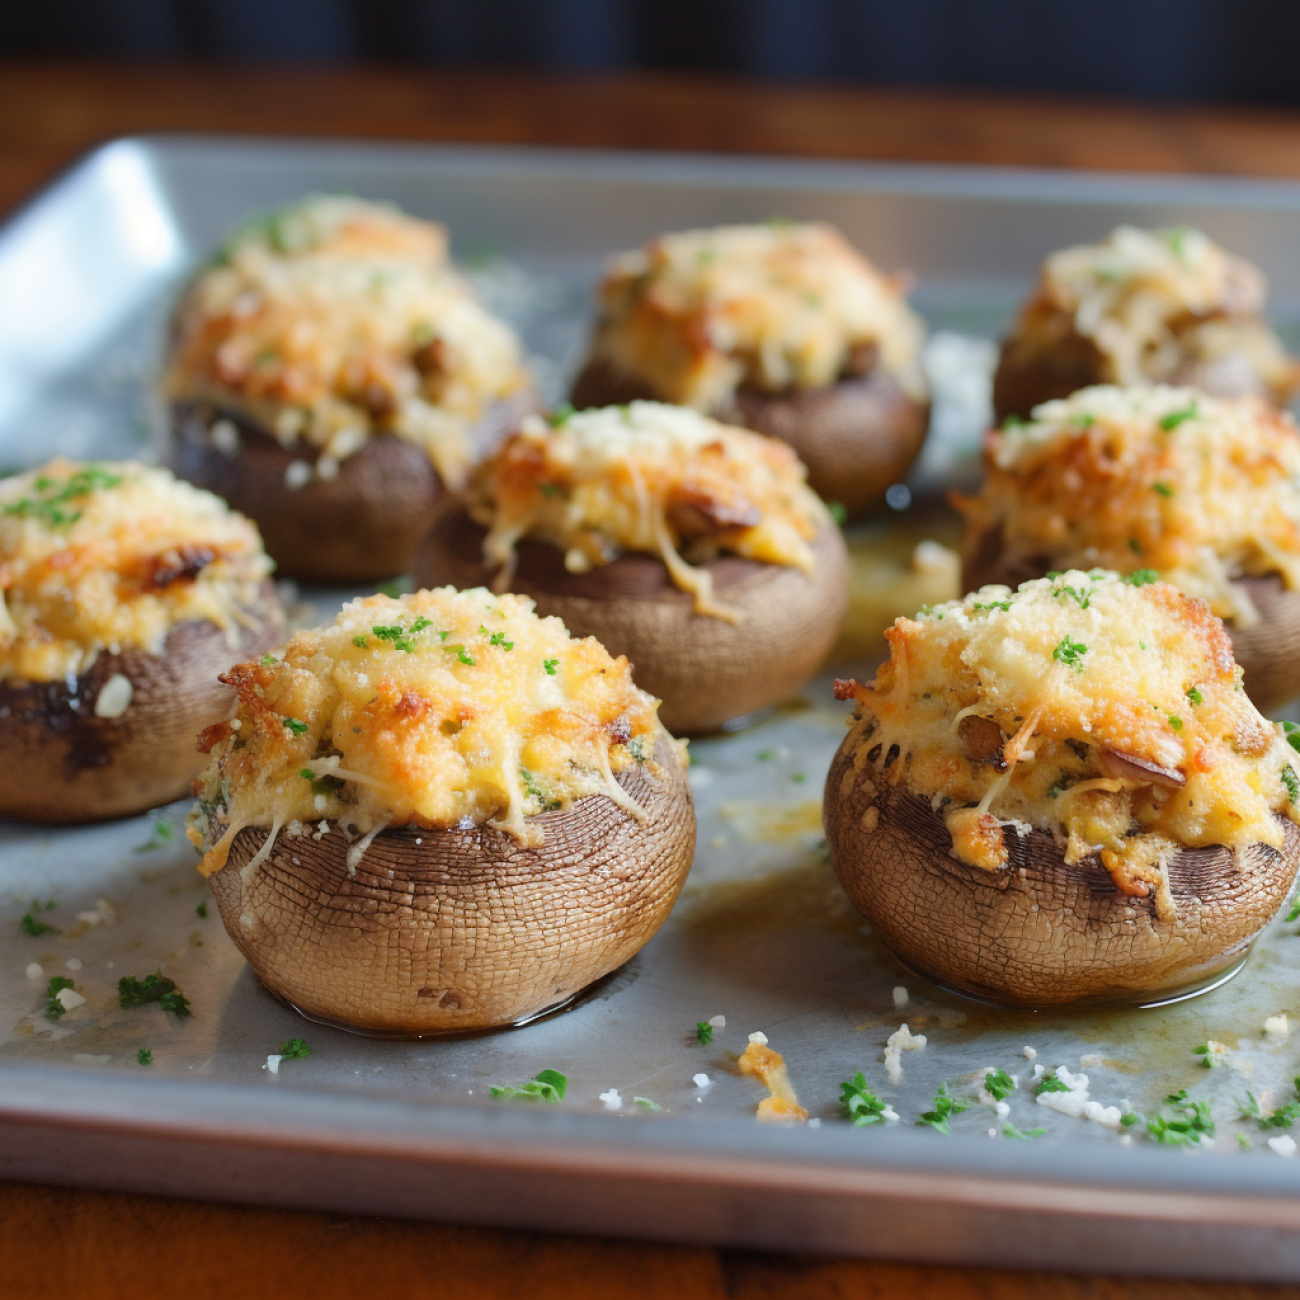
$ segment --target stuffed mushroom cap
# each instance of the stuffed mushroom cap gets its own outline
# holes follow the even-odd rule
[[[907,278],[882,274],[833,227],[824,223],[772,222],[669,233],[612,260],[599,292],[600,317],[585,365],[571,396],[579,408],[646,398],[687,406],[789,441],[808,467],[811,484],[824,497],[842,502],[853,514],[875,503],[914,461],[928,426],[928,391],[920,360],[925,327],[906,302]]]
[[[1150,230],[1120,225],[1102,242],[1059,250],[1044,261],[1036,289],[1023,308],[1003,348],[994,383],[994,405],[1000,420],[1009,415],[1027,416],[1035,405],[1096,383],[1131,385],[1162,383],[1191,386],[1220,396],[1259,395],[1281,406],[1300,384],[1300,364],[1290,357],[1264,315],[1268,284],[1256,266],[1231,254],[1197,230],[1184,227]]]
[[[180,473],[222,494],[257,519],[284,570],[305,578],[359,580],[403,568],[418,535],[420,518],[444,486],[458,487],[479,455],[536,402],[515,334],[481,305],[469,284],[448,262],[444,227],[359,199],[316,195],[235,232],[217,257],[199,270],[182,295],[174,316],[162,393],[171,410],[169,460]],[[332,534],[353,539],[353,550],[340,547]]]
[[[0,482],[0,764],[3,814],[76,822],[140,810],[181,797],[200,764],[193,752],[192,733],[225,715],[234,696],[216,677],[238,659],[273,644],[282,634],[283,618],[257,528],[217,498],[176,480],[169,472],[132,462],[77,462],[58,458],[41,468]]]
[[[229,933],[270,989],[308,1014],[353,1028],[390,1033],[438,1033],[515,1023],[567,999],[638,951],[664,919],[690,867],[695,831],[683,750],[658,723],[655,701],[634,685],[626,660],[613,658],[593,639],[572,639],[558,619],[537,617],[526,598],[447,588],[350,602],[329,627],[296,635],[277,656],[240,665],[228,675],[240,698],[235,716],[203,736],[211,763],[194,787],[200,802],[191,828]]]
[[[986,478],[977,496],[958,502],[965,515],[964,582],[967,590],[992,582],[1014,584],[1052,571],[1101,567],[1124,573],[1152,570],[1187,594],[1203,597],[1229,627],[1249,692],[1260,707],[1272,707],[1300,692],[1300,434],[1289,414],[1281,413],[1259,398],[1216,399],[1186,388],[1097,386],[1037,407],[1028,421],[1014,420],[988,434],[985,450]]]
[[[803,467],[788,445],[688,410],[649,401],[558,416],[551,425],[532,417],[477,473],[464,499],[440,512],[413,568],[417,582],[481,580],[531,595],[540,608],[631,658],[639,682],[663,699],[665,721],[674,730],[698,733],[765,707],[800,685],[816,669],[832,645],[847,601],[845,549],[838,529],[805,481]]]
[[[1286,897],[1300,861],[1296,754],[1245,695],[1225,630],[1205,604],[1146,574],[1121,576],[1093,569],[1032,581],[1016,589],[992,586],[896,623],[887,634],[892,654],[872,684],[841,683],[839,694],[855,702],[850,732],[828,776],[825,805],[828,840],[837,872],[851,897],[902,959],[954,988],[1003,1002],[1044,1005],[1084,998],[1137,998],[1195,984],[1240,958]]]

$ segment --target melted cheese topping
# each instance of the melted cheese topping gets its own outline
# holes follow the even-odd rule
[[[319,818],[339,822],[365,835],[393,825],[444,828],[488,823],[528,844],[541,843],[541,830],[527,819],[590,794],[605,793],[630,815],[644,820],[644,814],[613,777],[636,762],[651,763],[662,730],[655,700],[634,686],[626,657],[615,659],[593,638],[572,639],[559,618],[538,618],[527,598],[444,588],[400,597],[377,596],[351,601],[329,627],[296,634],[280,656],[238,665],[227,677],[239,695],[235,718],[205,733],[213,760],[194,786],[206,816],[191,834],[205,851],[204,874],[221,869],[234,834],[244,826],[303,829]]]
[[[1165,867],[1182,846],[1283,844],[1277,811],[1297,821],[1295,753],[1242,692],[1227,633],[1202,601],[1187,598],[1165,583],[1096,571],[1073,571],[1010,588],[990,587],[896,623],[887,634],[892,654],[872,685],[842,684],[841,695],[855,697],[853,781],[871,767],[875,780],[903,786],[943,811],[958,859],[992,871],[1008,863],[1005,831],[1048,830],[1062,847],[1067,864],[1097,853],[1122,892],[1141,896],[1154,892],[1161,917],[1173,916]]]
[[[57,458],[41,469],[0,481],[0,682],[41,682],[75,678],[89,667],[102,650],[115,654],[130,646],[156,655],[173,626],[191,620],[211,621],[235,637],[272,567],[254,525],[212,494],[176,480],[169,472],[131,462],[84,464]]]
[[[469,287],[446,262],[446,233],[441,226],[405,216],[393,209],[352,199],[315,197],[306,200],[234,235],[220,257],[196,276],[179,305],[165,392],[170,399],[204,399],[249,413],[288,447],[301,440],[337,461],[355,454],[373,434],[393,433],[421,447],[447,482],[459,486],[471,461],[470,431],[492,405],[527,384],[516,336],[480,306]]]
[[[478,472],[470,497],[470,512],[490,529],[483,545],[487,564],[502,567],[503,585],[508,585],[516,542],[529,535],[564,549],[568,570],[581,573],[631,550],[660,556],[677,586],[695,595],[697,612],[735,620],[732,611],[712,598],[710,575],[684,560],[682,550],[701,562],[723,552],[812,572],[814,560],[810,543],[819,526],[829,522],[824,506],[804,481],[806,473],[793,451],[781,441],[717,422],[688,409],[636,401],[628,406],[595,409],[566,416],[553,427],[532,416]]]
[[[1094,387],[1036,408],[1029,423],[1014,423],[990,434],[986,447],[987,477],[978,497],[962,506],[979,530],[1001,528],[1005,546],[1014,555],[1047,558],[1053,568],[1102,566],[1123,572],[1151,568],[1182,591],[1207,599],[1215,613],[1247,626],[1258,618],[1246,595],[1231,585],[1236,578],[1278,573],[1288,589],[1300,588],[1300,436],[1292,420],[1259,399],[1216,400],[1187,389]]]
[[[1267,291],[1265,278],[1253,264],[1231,255],[1197,230],[1182,228],[1147,231],[1121,225],[1102,243],[1067,248],[1050,256],[1043,266],[1037,290],[1021,313],[1013,341],[1026,352],[1053,350],[1070,331],[1093,343],[1102,357],[1102,379],[1126,386],[1172,378],[1190,362],[1209,362],[1234,355],[1247,358],[1279,401],[1300,382],[1300,371],[1262,317]]]
[[[919,359],[924,327],[905,302],[905,278],[883,276],[829,224],[764,223],[667,234],[612,261],[600,290],[602,318],[592,353],[620,370],[650,382],[661,399],[710,411],[726,405],[739,388],[769,392],[826,387],[847,375],[865,373],[878,363],[894,375],[915,398],[925,397]]]

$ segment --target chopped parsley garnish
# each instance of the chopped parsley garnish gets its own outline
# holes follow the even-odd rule
[[[1200,1065],[1207,1070],[1213,1068],[1218,1064],[1217,1051],[1207,1042],[1192,1049],[1193,1054],[1201,1057]]]
[[[1155,1142],[1166,1145],[1196,1147],[1215,1135],[1215,1125],[1208,1101],[1190,1101],[1184,1088],[1168,1096],[1159,1113],[1149,1118],[1130,1112],[1122,1116],[1121,1125],[1128,1128],[1143,1123],[1147,1134]]]
[[[49,980],[46,991],[47,1001],[44,1013],[46,1019],[56,1021],[66,1013],[66,1009],[58,999],[60,991],[74,989],[74,982],[71,978],[63,976],[55,976]]]
[[[164,817],[156,817],[153,823],[151,836],[149,840],[135,847],[133,851],[138,854],[154,851],[174,841],[175,837],[175,828],[172,822]]]
[[[281,720],[284,726],[290,730],[290,732],[296,736],[305,733],[308,729],[308,724],[296,718],[290,717],[282,717]]]
[[[70,503],[99,490],[119,486],[123,481],[122,476],[112,474],[98,465],[87,465],[62,482],[43,476],[38,477],[33,484],[36,495],[7,504],[4,509],[5,515],[35,518],[52,527],[70,526],[82,518],[82,511],[65,509]]]
[[[1075,641],[1067,634],[1055,648],[1053,652],[1053,659],[1079,672],[1083,671],[1082,656],[1087,653],[1088,647],[1084,644]]]
[[[1174,494],[1173,488],[1168,484],[1161,482],[1152,482],[1151,489],[1163,497],[1167,498],[1171,498]]]
[[[1188,407],[1167,414],[1159,420],[1159,427],[1165,431],[1172,431],[1187,420],[1196,418],[1199,413],[1198,404],[1194,399]]]
[[[1237,1143],[1240,1149],[1249,1150],[1253,1148],[1254,1143],[1247,1133],[1238,1133],[1236,1136]]]
[[[647,737],[633,737],[626,742],[626,750],[636,762],[641,763],[647,762],[650,756],[646,748]]]
[[[555,675],[559,661],[558,659],[547,659],[543,661],[543,667],[548,675]]]
[[[759,761],[771,761],[775,759],[776,755],[774,750],[770,749],[766,749],[758,752],[756,756]]]
[[[548,423],[554,428],[561,427],[576,413],[572,403],[564,402],[557,406],[550,416]]]
[[[985,603],[977,602],[973,604],[972,608],[976,611],[1000,610],[1004,612],[1010,610],[1012,603],[1011,599],[1006,601],[993,601]]]
[[[1168,715],[1168,723],[1175,732],[1180,732],[1183,728],[1184,724],[1182,719],[1175,715]]]
[[[197,906],[195,910],[197,916],[201,919],[207,919],[208,915],[208,900],[204,898]]]
[[[1187,237],[1191,232],[1189,227],[1179,226],[1156,232],[1158,236],[1170,249],[1176,257],[1183,258],[1186,250],[1185,245]]]
[[[646,1097],[637,1096],[633,1098],[633,1103],[639,1108],[651,1112],[659,1112],[663,1109],[660,1104]]]
[[[299,1037],[288,1040],[281,1046],[279,1055],[285,1060],[305,1058],[310,1055],[312,1050],[305,1040]]]
[[[520,768],[520,775],[524,783],[526,792],[537,800],[544,812],[555,811],[562,806],[561,801],[553,798],[541,788],[533,774],[528,769]]]
[[[515,1100],[559,1104],[564,1098],[568,1081],[565,1075],[557,1071],[548,1069],[541,1071],[531,1080],[520,1087],[502,1086],[491,1086],[489,1095],[496,1100]]]
[[[462,664],[473,666],[476,664],[475,658],[469,654],[464,645],[460,644],[453,645],[444,645],[444,649],[449,653],[453,653]]]
[[[1049,799],[1056,799],[1065,790],[1074,784],[1077,779],[1075,774],[1063,771],[1045,793]]]
[[[1085,430],[1097,422],[1092,414],[1084,412],[1071,417],[1069,423],[1073,426],[1080,429]]]
[[[359,648],[368,648],[368,640],[364,634],[357,634],[352,639],[352,644]]]
[[[413,582],[408,575],[404,574],[379,585],[376,591],[391,598],[396,598],[413,591]]]
[[[1024,427],[1027,422],[1022,418],[1014,414],[1010,414],[1003,422],[1001,427],[1003,431],[1009,431]]]
[[[998,1101],[1004,1100],[1016,1087],[1015,1082],[1005,1070],[998,1068],[985,1076],[983,1082],[984,1089]]]
[[[141,1047],[137,1053],[137,1063],[141,1066],[151,1066],[153,1062],[153,1058],[151,1049],[146,1047]]]
[[[968,1109],[970,1102],[952,1097],[948,1094],[946,1083],[941,1085],[935,1097],[932,1110],[925,1112],[914,1122],[918,1125],[927,1125],[941,1133],[950,1135],[952,1131],[948,1121],[954,1116]]]
[[[695,1031],[696,1037],[701,1044],[707,1045],[711,1043],[713,1036],[713,1026],[707,1021],[696,1022]]]
[[[1140,587],[1154,583],[1159,580],[1159,573],[1153,569],[1142,568],[1125,575],[1123,581],[1129,585]]]
[[[1280,778],[1288,793],[1289,802],[1294,805],[1300,797],[1300,781],[1290,764],[1285,764],[1281,770]]]
[[[538,489],[543,497],[550,498],[554,498],[560,495],[562,490],[558,485],[547,482],[542,482],[538,484]]]
[[[125,1009],[157,1001],[164,1011],[170,1011],[183,1019],[191,1014],[188,1001],[180,992],[172,980],[158,973],[153,973],[141,979],[131,976],[122,977],[118,983],[119,1005]]]
[[[854,1126],[861,1127],[886,1122],[884,1111],[888,1108],[886,1102],[874,1093],[861,1070],[840,1085],[840,1098],[843,1117],[849,1120]]]
[[[1069,1092],[1070,1088],[1053,1074],[1046,1077],[1040,1082],[1035,1091],[1035,1098],[1049,1093],[1062,1092]]]
[[[479,630],[481,635],[489,636],[489,646],[500,646],[509,651],[514,649],[514,642],[507,639],[505,633],[500,631],[494,632],[490,632],[484,625],[480,625]]]
[[[1300,752],[1300,724],[1289,721],[1283,721],[1281,724],[1283,731],[1283,735],[1290,746],[1298,752]]]
[[[1239,1119],[1255,1119],[1261,1131],[1273,1128],[1290,1128],[1300,1116],[1300,1100],[1286,1103],[1276,1108],[1266,1116],[1260,1111],[1258,1100],[1248,1091],[1244,1100],[1238,1100]],[[1300,1098],[1300,1078],[1293,1080],[1293,1089]]]
[[[1193,686],[1186,691],[1186,696],[1191,704],[1199,706],[1204,702],[1204,698],[1198,687]]]
[[[807,782],[807,775],[803,772],[795,772],[791,774],[791,780],[795,783],[801,784]]]
[[[410,629],[410,634],[414,635],[432,626],[432,621],[421,615],[416,618],[413,622]]]
[[[275,655],[269,652],[263,654],[260,661],[263,666],[273,666],[278,662]]]
[[[37,914],[42,911],[52,911],[55,907],[55,901],[51,899],[42,902],[33,898],[30,908],[22,917],[18,923],[19,928],[22,933],[31,937],[38,937],[51,933],[58,933],[57,928],[38,919]]]
[[[1064,585],[1053,588],[1052,594],[1058,598],[1068,595],[1075,599],[1081,609],[1089,609],[1091,599],[1091,592],[1085,590],[1081,592],[1070,585]],[[1054,580],[1061,574],[1047,575]]]
[[[848,516],[845,506],[840,502],[836,500],[830,500],[825,502],[826,508],[832,519],[838,526],[842,527],[846,524]]]
[[[1128,540],[1128,546],[1131,551],[1136,554],[1140,554],[1142,549],[1138,539],[1134,537],[1130,537]]]
[[[1045,1134],[1047,1130],[1041,1127],[1025,1130],[1020,1130],[1013,1123],[1005,1122],[1002,1131],[1004,1137],[1019,1140],[1032,1140]]]

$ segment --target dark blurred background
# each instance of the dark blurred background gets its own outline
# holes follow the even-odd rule
[[[762,79],[1078,93],[1138,99],[1300,103],[1300,0],[905,0],[889,4],[866,0],[0,0],[0,58],[72,56],[112,59],[188,59],[296,63],[395,63],[584,71],[647,70],[711,71]]]

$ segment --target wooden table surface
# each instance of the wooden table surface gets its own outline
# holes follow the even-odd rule
[[[118,134],[168,130],[767,153],[829,157],[1300,177],[1300,113],[1272,110],[1131,107],[1077,101],[834,88],[771,88],[713,79],[645,75],[592,79],[440,71],[232,69],[25,63],[0,66],[0,214],[6,213],[88,148]],[[1297,1297],[1300,1288],[1020,1273],[633,1243],[165,1200],[138,1196],[0,1183],[0,1296],[7,1300],[97,1300],[101,1297],[239,1297],[273,1293],[322,1300],[373,1294],[388,1300],[424,1296],[585,1300],[599,1296],[683,1300],[863,1297],[921,1300],[1084,1300]]]

